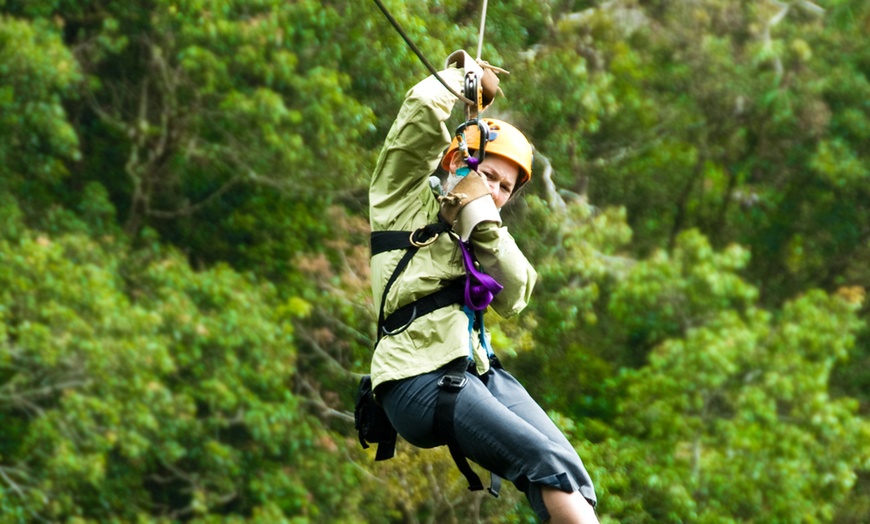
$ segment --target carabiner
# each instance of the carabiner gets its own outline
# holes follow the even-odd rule
[[[467,146],[463,152],[464,158],[470,169],[476,170],[485,157],[486,144],[489,139],[490,131],[488,124],[484,121],[476,118],[467,121],[458,126],[454,134],[459,140],[460,144],[466,143],[465,138],[465,130],[470,126],[476,125],[479,131],[479,146],[473,155],[469,154]]]

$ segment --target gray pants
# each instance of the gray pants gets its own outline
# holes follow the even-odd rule
[[[596,499],[592,482],[577,452],[546,414],[514,377],[502,369],[493,368],[481,378],[466,372],[468,383],[458,394],[454,416],[456,438],[463,453],[471,460],[490,471],[514,483],[527,497],[533,509],[543,522],[550,518],[543,501],[541,487],[549,486],[568,492],[578,491],[594,506]],[[378,388],[378,397],[394,427],[405,440],[418,447],[429,448],[447,444],[432,429],[439,388],[436,383],[444,373],[443,369],[386,384]]]

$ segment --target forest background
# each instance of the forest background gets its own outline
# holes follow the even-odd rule
[[[371,358],[374,318],[368,278],[367,182],[379,148],[407,89],[428,73],[371,2],[295,0],[0,0],[0,522],[534,522],[533,515],[517,491],[506,487],[500,500],[469,492],[444,449],[419,451],[400,441],[396,459],[377,464],[357,443],[350,415],[357,380]],[[861,523],[870,520],[870,312],[863,301],[870,277],[870,8],[865,0],[508,0],[490,3],[482,57],[511,71],[489,116],[506,118],[525,130],[537,148],[534,180],[503,216],[540,275],[531,306],[515,319],[489,318],[496,350],[574,442],[596,482],[603,523]],[[384,2],[434,64],[456,49],[476,50],[481,1]]]

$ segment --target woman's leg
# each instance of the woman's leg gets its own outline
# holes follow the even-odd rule
[[[547,486],[542,488],[543,501],[550,515],[549,524],[598,524],[598,520],[593,508],[585,498],[577,491],[569,493],[560,490],[556,488]]]
[[[592,485],[583,465],[573,446],[546,413],[528,393],[515,377],[502,368],[493,368],[488,375],[487,386],[494,396],[510,410],[529,423],[546,436],[552,442],[568,451],[570,456],[576,457],[580,472],[574,466],[573,475],[580,487],[579,491],[566,491],[549,486],[537,485],[530,486],[529,500],[540,500],[551,513],[552,523],[569,522],[598,523],[593,506],[596,499]],[[572,515],[582,520],[570,520]]]
[[[434,413],[437,402],[439,390],[437,383],[445,371],[439,370],[391,383],[376,391],[376,397],[384,409],[397,432],[407,441],[416,447],[429,448],[445,444],[444,440],[437,437],[433,427]]]
[[[487,385],[469,373],[469,382],[457,397],[454,426],[460,447],[469,459],[512,482],[526,494],[533,508],[542,520],[552,519],[553,523],[568,522],[595,523],[593,510],[587,499],[594,502],[595,496],[591,481],[576,451],[545,413],[514,378],[501,369],[487,375]],[[434,411],[439,390],[437,382],[444,371],[437,371],[394,383],[378,397],[400,435],[414,445],[420,447],[431,447],[444,444],[435,434],[433,426]],[[586,520],[569,520],[573,515]]]
[[[551,517],[549,505],[554,503],[560,520],[565,514],[572,515],[571,510],[584,509],[596,500],[591,480],[574,448],[545,413],[514,378],[502,370],[494,370],[485,377],[486,385],[477,380],[469,382],[458,396],[454,423],[460,447],[469,458],[485,468],[511,481],[526,494],[532,506],[543,522]],[[569,498],[566,502],[556,493],[550,502],[544,498],[543,487],[550,487]],[[579,499],[570,497],[572,493],[587,505],[583,506],[572,504]],[[597,522],[594,520],[577,520],[577,522]]]

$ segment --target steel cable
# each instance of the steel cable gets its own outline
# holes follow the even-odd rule
[[[422,53],[406,34],[402,29],[396,20],[390,13],[380,0],[374,0],[380,9],[406,43],[427,68],[448,91],[468,105],[476,105],[476,103],[459,93],[445,82],[438,72],[425,57]],[[486,11],[486,0],[484,0],[483,16],[479,38],[478,55],[478,60],[480,57],[483,39],[483,25],[485,21]]]
[[[476,58],[479,62],[481,60],[483,41],[487,10],[488,0],[483,0],[483,4],[482,8],[481,19],[479,34],[477,54]]]

